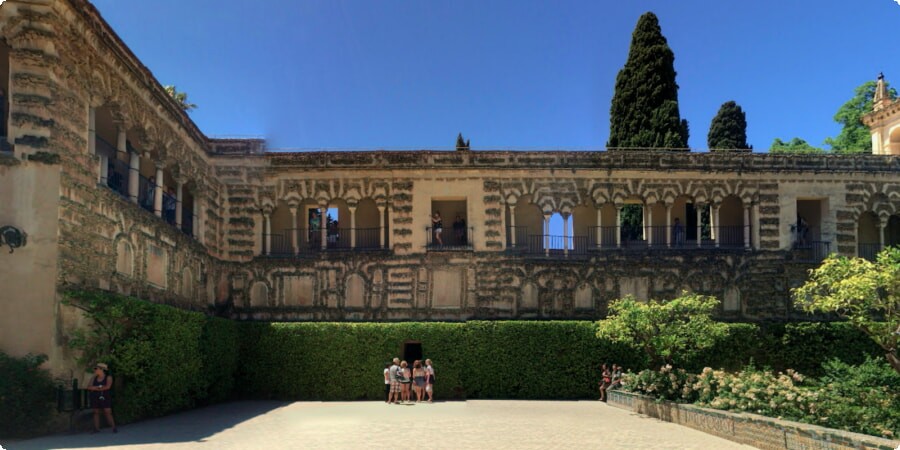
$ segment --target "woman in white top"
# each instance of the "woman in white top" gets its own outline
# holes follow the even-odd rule
[[[385,365],[384,372],[385,395],[385,399],[386,403],[389,403],[390,395],[390,377],[389,373],[391,364],[389,363]]]
[[[425,360],[426,368],[425,366],[426,380],[426,384],[425,391],[428,397],[428,402],[432,404],[433,398],[433,387],[435,378],[434,373],[434,369],[432,365],[432,361],[429,359]]]

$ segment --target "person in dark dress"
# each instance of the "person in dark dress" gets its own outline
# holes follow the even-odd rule
[[[100,431],[100,413],[103,412],[109,425],[114,433],[118,432],[113,418],[111,406],[111,390],[113,382],[112,376],[108,375],[108,366],[103,363],[97,363],[94,367],[94,375],[86,389],[90,392],[90,402],[94,413],[93,415],[94,429],[91,433],[96,433]]]

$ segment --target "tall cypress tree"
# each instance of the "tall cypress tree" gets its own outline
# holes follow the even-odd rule
[[[677,93],[678,87],[675,80],[674,55],[661,31],[657,17],[650,11],[640,17],[635,28],[627,61],[617,77],[610,113],[610,134],[607,146],[611,148],[669,148],[686,149],[688,140],[688,122],[680,118]]]
[[[733,101],[729,101],[721,105],[717,115],[713,118],[708,135],[708,145],[710,150],[719,149],[753,149],[747,142],[746,129],[747,125],[745,113],[740,106]]]

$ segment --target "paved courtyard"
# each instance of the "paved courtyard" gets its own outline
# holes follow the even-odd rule
[[[13,443],[1,443],[7,450],[104,448],[108,449],[183,449],[191,448],[230,449],[393,448],[415,446],[444,449],[479,448],[484,449],[591,448],[620,449],[713,449],[750,448],[694,430],[632,413],[595,401],[564,402],[558,401],[470,401],[400,406],[374,402],[301,402],[291,403],[269,402],[235,402],[201,409],[122,427],[116,435],[106,430],[99,434],[60,435]]]

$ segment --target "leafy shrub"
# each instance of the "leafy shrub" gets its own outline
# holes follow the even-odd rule
[[[835,359],[823,365],[823,376],[817,379],[805,376],[791,369],[784,372],[757,369],[751,366],[735,373],[707,368],[697,375],[667,366],[658,371],[646,370],[636,374],[626,374],[624,388],[630,391],[662,399],[739,412],[748,412],[818,425],[891,438],[900,433],[900,377],[882,358],[869,358],[857,367]]]
[[[0,352],[0,418],[0,437],[21,437],[40,431],[49,418],[52,412],[55,388],[49,372],[39,367],[48,359],[43,355],[28,355],[22,358],[15,358]]]
[[[726,324],[712,320],[711,313],[720,302],[713,297],[685,293],[680,297],[666,301],[657,301],[641,302],[629,297],[612,302],[609,307],[610,312],[609,317],[601,321],[598,336],[613,342],[627,345],[646,354],[652,366],[658,366],[665,363],[681,365],[714,346],[718,340],[723,339],[729,330]]]
[[[237,362],[238,334],[236,325],[224,319],[209,318],[201,314],[109,293],[80,291],[68,293],[68,303],[81,308],[93,322],[93,327],[74,334],[71,344],[84,353],[80,361],[86,368],[98,361],[107,362],[115,381],[113,398],[116,417],[124,423],[142,418],[155,417],[207,403],[229,399],[234,382],[233,376]]]

